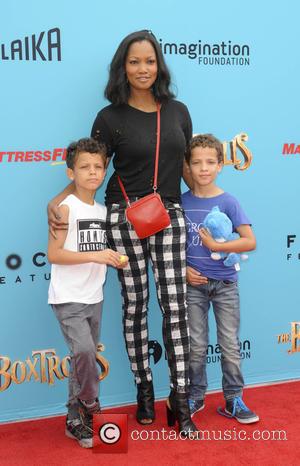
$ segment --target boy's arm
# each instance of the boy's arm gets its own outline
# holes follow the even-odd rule
[[[62,265],[75,265],[89,263],[107,264],[119,268],[124,268],[127,264],[127,260],[121,259],[122,256],[118,253],[110,249],[106,249],[102,251],[90,252],[81,252],[71,251],[64,249],[64,245],[67,235],[68,230],[58,230],[56,233],[56,239],[49,233],[48,252],[48,259],[50,263]],[[58,206],[58,212],[63,223],[68,224],[69,209],[67,205]]]
[[[241,237],[234,240],[227,241],[222,243],[215,241],[206,229],[202,228],[199,230],[199,234],[202,240],[202,242],[205,246],[213,251],[218,252],[222,252],[229,253],[231,252],[240,253],[253,250],[256,248],[256,240],[254,234],[250,225],[243,224],[236,228],[236,232],[237,231]]]

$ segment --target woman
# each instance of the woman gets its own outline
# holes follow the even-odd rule
[[[111,103],[97,114],[92,130],[92,137],[106,144],[109,158],[113,156],[114,173],[110,179],[106,190],[107,218],[107,238],[111,248],[129,257],[128,266],[117,272],[122,288],[124,333],[128,355],[137,385],[137,420],[142,424],[151,424],[155,418],[152,376],[149,365],[147,320],[148,300],[148,282],[147,267],[150,259],[155,279],[158,297],[163,316],[163,336],[170,373],[171,392],[167,402],[168,423],[172,426],[177,419],[180,432],[193,435],[197,430],[191,419],[187,399],[189,340],[187,323],[186,296],[185,232],[184,218],[180,205],[180,183],[183,170],[185,148],[192,135],[191,121],[187,108],[181,103],[174,100],[169,88],[170,76],[158,43],[152,33],[144,30],[129,34],[120,44],[112,60],[105,96]],[[121,178],[130,199],[135,200],[152,192],[156,139],[157,106],[161,107],[161,130],[158,181],[158,191],[170,215],[171,225],[161,232],[142,240],[138,238],[132,226],[126,221],[125,212],[126,204],[118,182],[117,175]]]

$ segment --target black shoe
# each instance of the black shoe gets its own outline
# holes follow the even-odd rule
[[[190,399],[188,400],[191,417],[192,417],[198,412],[204,409],[205,406],[204,401],[203,399],[196,400],[192,399]]]
[[[143,425],[151,424],[155,418],[154,401],[154,392],[153,385],[152,381],[148,381],[137,384],[137,405],[136,418],[139,423]]]
[[[233,417],[239,422],[243,424],[247,424],[254,423],[259,421],[259,416],[248,408],[243,401],[241,397],[236,397],[230,400],[226,400],[226,404],[225,413],[228,417]]]
[[[67,437],[77,440],[80,446],[84,448],[93,448],[93,430],[83,424],[82,420],[78,418],[79,419],[66,420],[66,424],[65,433]]]
[[[175,425],[176,421],[178,422],[178,428],[179,432],[182,436],[187,437],[191,439],[197,439],[198,435],[198,430],[191,418],[188,401],[187,395],[186,393],[176,392],[172,389],[170,395],[167,401],[167,416],[168,426],[170,427]]]

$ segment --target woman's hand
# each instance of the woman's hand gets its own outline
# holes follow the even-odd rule
[[[188,284],[194,286],[205,284],[208,282],[208,279],[199,272],[193,268],[189,266],[187,266],[187,273],[186,277],[187,281]]]
[[[59,209],[57,204],[55,202],[51,201],[50,201],[47,207],[49,230],[50,234],[56,239],[57,238],[56,231],[57,230],[67,230],[68,228],[68,223],[65,223],[61,221],[61,217],[59,213]]]

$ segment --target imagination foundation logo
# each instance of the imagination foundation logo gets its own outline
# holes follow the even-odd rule
[[[221,356],[222,352],[221,348],[218,343],[215,345],[209,344],[207,348],[206,355],[206,360],[207,364],[212,364],[216,363],[221,362],[222,358]],[[240,350],[240,357],[242,360],[251,358],[251,341],[249,340],[244,340],[239,342]]]
[[[250,66],[250,46],[247,44],[238,43],[231,40],[225,40],[218,42],[206,42],[199,39],[191,43],[183,42],[166,41],[159,38],[159,44],[164,55],[169,55],[182,56],[203,66]]]

